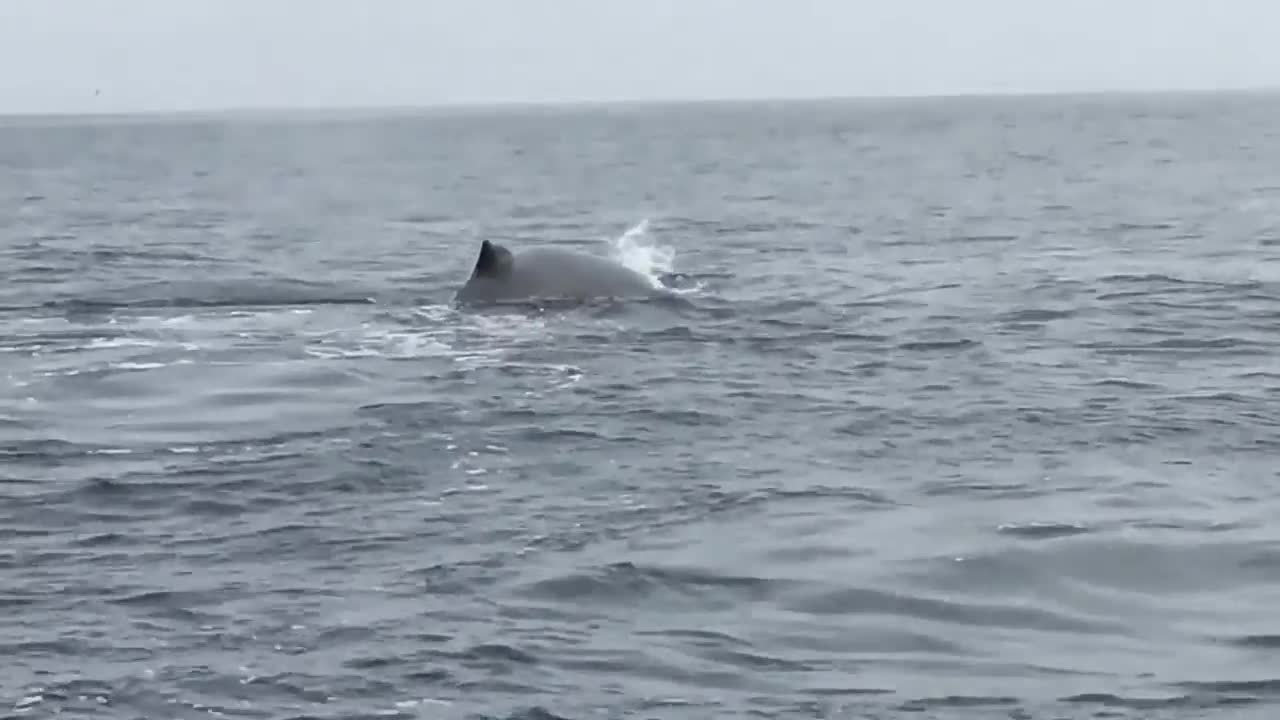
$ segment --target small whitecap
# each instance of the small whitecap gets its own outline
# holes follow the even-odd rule
[[[88,349],[106,349],[128,347],[156,347],[160,344],[154,341],[137,338],[124,337],[112,338],[100,337],[93,339],[84,347]]]
[[[36,375],[43,377],[56,377],[58,376],[67,377],[79,375],[87,371],[80,369],[65,369],[63,370],[49,370],[37,371]]]
[[[123,370],[145,370],[156,369],[166,367],[166,363],[146,362],[129,362],[127,361],[114,364],[110,366],[114,369]]]

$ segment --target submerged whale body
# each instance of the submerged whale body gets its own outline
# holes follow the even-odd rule
[[[612,260],[584,253],[549,247],[529,249],[515,255],[504,246],[484,240],[471,276],[457,293],[456,300],[465,303],[507,302],[546,299],[588,299],[650,296],[660,291],[648,277]]]

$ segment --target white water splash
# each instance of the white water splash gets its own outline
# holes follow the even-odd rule
[[[649,277],[656,285],[660,285],[659,275],[672,272],[675,250],[671,247],[657,245],[648,235],[649,221],[645,219],[611,241],[614,256],[622,264]]]
[[[398,323],[364,322],[357,328],[330,328],[318,331],[304,331],[297,334],[308,340],[302,351],[311,357],[328,360],[359,358],[379,358],[397,360],[430,359],[448,359],[468,367],[503,364],[511,351],[525,344],[539,342],[546,335],[546,320],[516,315],[488,316],[470,316],[458,313],[448,305],[431,305],[417,308],[412,312],[416,327],[406,328]]]

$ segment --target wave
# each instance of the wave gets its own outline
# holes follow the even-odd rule
[[[118,309],[139,308],[203,308],[236,307],[252,308],[327,305],[360,305],[379,304],[375,293],[346,289],[332,284],[294,279],[255,280],[251,279],[157,281],[124,287],[99,294],[51,300],[37,306],[13,307],[8,310],[58,309],[69,313],[107,312]]]

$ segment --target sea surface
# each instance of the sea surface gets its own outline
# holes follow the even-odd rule
[[[659,718],[1275,718],[1280,700],[1280,94],[1235,94],[1032,97],[0,119],[0,718]],[[513,249],[556,244],[618,258],[673,287],[666,299],[472,309],[451,303],[486,237]]]

